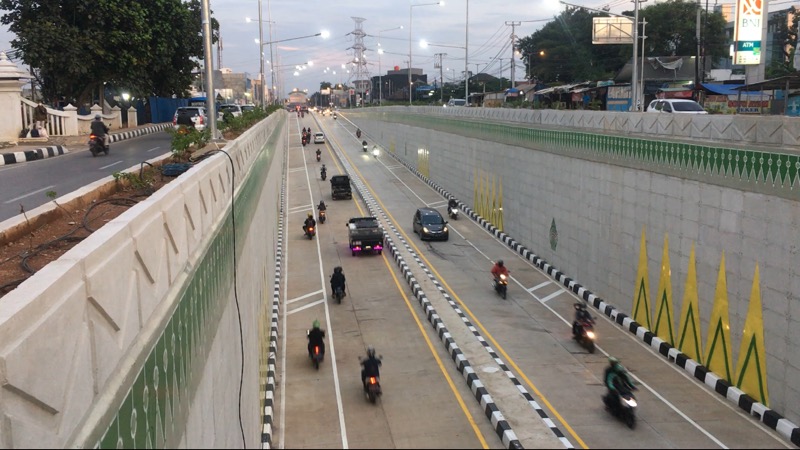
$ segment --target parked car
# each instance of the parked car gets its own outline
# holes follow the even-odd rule
[[[687,99],[654,99],[648,106],[646,112],[651,113],[662,113],[685,114],[708,114],[700,104],[693,100]]]
[[[459,99],[451,98],[446,105],[442,105],[445,107],[449,107],[466,106],[467,104],[465,99]]]
[[[225,113],[231,113],[235,117],[241,117],[242,113],[242,109],[240,105],[234,104],[224,104],[219,106],[218,116],[221,121]]]
[[[207,122],[206,108],[199,106],[186,106],[177,108],[173,118],[173,128],[178,129],[181,125],[189,127],[194,126],[198,131],[202,131],[205,129]]]
[[[242,113],[254,110],[257,107],[253,104],[247,104],[241,106]]]
[[[437,209],[427,208],[418,208],[413,219],[413,231],[418,234],[422,240],[443,240],[445,241],[449,239],[449,234],[447,226],[447,222]]]
[[[314,138],[313,140],[314,144],[324,144],[325,142],[325,138],[324,133],[320,132],[318,132],[314,134]]]

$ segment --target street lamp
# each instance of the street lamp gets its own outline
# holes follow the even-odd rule
[[[321,36],[325,39],[329,36],[329,32],[323,31],[315,34],[297,37],[267,42],[259,41],[259,44],[262,55],[263,53],[263,47],[270,44],[283,42],[302,39],[314,37]],[[264,79],[263,64],[262,62],[261,73],[262,85],[261,100],[263,106],[264,104],[264,91],[263,87]]]
[[[378,51],[379,73],[379,107],[382,103],[382,76],[381,59],[380,55],[383,53],[383,49],[380,46],[380,37],[381,33],[401,29],[404,27],[402,25],[397,27],[379,31],[378,34],[378,47],[379,47]]]
[[[443,1],[433,3],[415,4],[410,4],[409,13],[409,57],[408,78],[409,100],[409,105],[413,104],[412,103],[412,76],[411,72],[412,68],[412,19],[413,7],[423,6],[444,5]]]

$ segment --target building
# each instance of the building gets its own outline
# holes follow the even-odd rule
[[[397,65],[393,70],[389,70],[385,75],[379,76],[373,76],[371,79],[372,91],[374,95],[371,97],[377,100],[381,92],[384,100],[397,101],[408,100],[408,79],[409,73],[408,69],[400,69]],[[427,75],[424,74],[422,69],[417,69],[411,68],[412,83],[416,84],[427,85],[428,83]],[[381,90],[380,86],[381,81],[383,85]]]

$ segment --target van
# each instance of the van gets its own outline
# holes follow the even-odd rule
[[[457,99],[451,98],[445,106],[444,104],[445,107],[466,106],[466,100],[464,99]]]

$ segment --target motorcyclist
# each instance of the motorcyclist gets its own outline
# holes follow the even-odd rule
[[[320,324],[318,320],[315,320],[312,325],[312,329],[308,333],[308,353],[310,358],[313,357],[313,347],[318,346],[321,354],[325,354],[325,345],[323,340],[325,336],[325,331],[320,329]]]
[[[359,139],[361,136],[361,132],[360,127],[358,130],[357,128],[356,134]]]
[[[308,232],[308,227],[314,227],[316,226],[316,222],[314,218],[313,213],[309,212],[306,219],[305,219],[303,227],[304,232]]]
[[[508,269],[504,266],[504,262],[502,259],[497,261],[491,270],[492,275],[493,275],[495,280],[499,279],[502,274],[508,277]]]
[[[318,210],[321,211],[326,211],[326,205],[324,201],[325,200],[321,200],[318,206]],[[324,167],[323,165],[323,169],[324,171]]]
[[[367,350],[367,358],[360,361],[363,367],[361,372],[362,384],[366,392],[367,389],[366,379],[373,376],[379,379],[379,369],[382,363],[380,359],[375,356],[375,349],[370,346]]]
[[[362,141],[362,147],[364,151],[366,151],[368,146],[368,144],[366,140]]]
[[[626,391],[636,390],[636,387],[625,368],[616,357],[608,357],[609,365],[604,372],[604,382],[608,390],[607,397],[609,405],[619,406],[620,390]]]
[[[100,114],[97,114],[94,120],[90,123],[91,129],[91,134],[101,138],[105,149],[109,149],[109,142],[108,144],[109,137],[108,133],[110,129],[102,122],[102,118]]]
[[[448,210],[453,209],[458,209],[458,201],[454,199],[451,198],[448,202]]]
[[[345,291],[346,285],[346,278],[344,274],[341,266],[334,267],[334,272],[330,278],[331,291],[335,293],[337,289],[341,289],[343,295],[342,296],[346,295]]]
[[[581,330],[582,325],[581,324],[585,321],[593,324],[594,320],[587,308],[584,302],[577,302],[574,304],[575,312],[575,318],[573,322],[573,336],[576,337],[578,336]]]
[[[320,170],[320,173],[321,177],[325,177],[326,175],[327,170],[325,164],[322,164],[322,166]]]
[[[317,160],[319,160],[321,157],[321,150],[318,148],[316,151]]]

